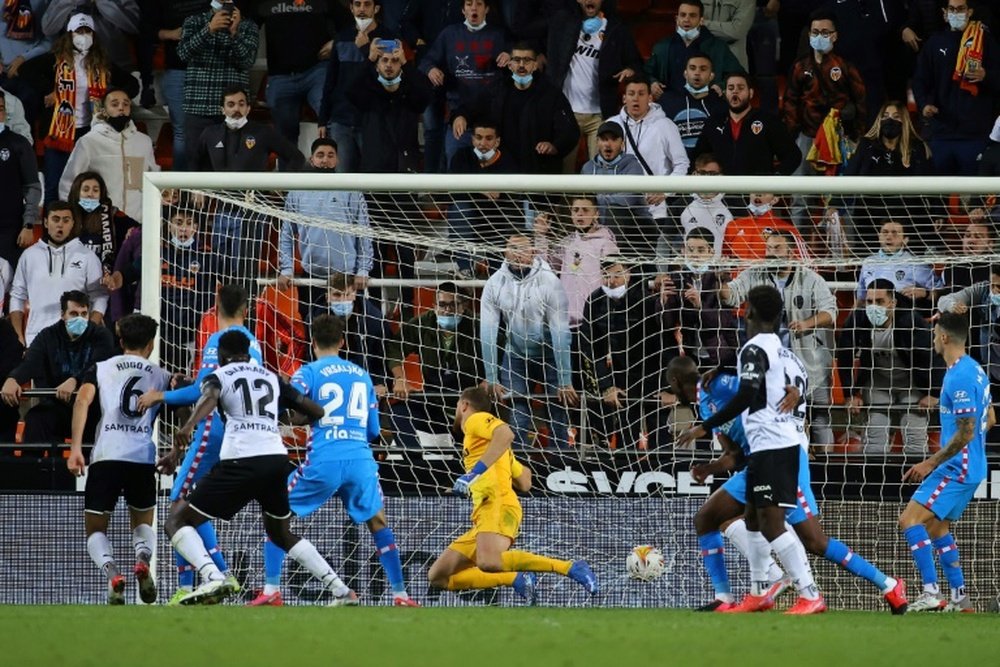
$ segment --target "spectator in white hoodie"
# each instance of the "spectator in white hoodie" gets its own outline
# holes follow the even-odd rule
[[[152,141],[147,135],[139,131],[131,119],[131,101],[126,92],[119,89],[110,89],[103,99],[105,117],[94,122],[89,133],[79,139],[73,149],[59,183],[59,197],[64,200],[68,199],[73,180],[82,172],[93,171],[100,173],[108,187],[107,193],[113,205],[135,220],[141,220],[143,172],[160,170],[155,161]]]
[[[518,449],[527,446],[527,434],[532,430],[530,388],[539,381],[545,390],[551,424],[550,431],[556,448],[568,448],[568,418],[565,405],[578,405],[579,398],[572,381],[571,338],[565,289],[556,275],[542,258],[536,256],[530,239],[522,234],[508,238],[503,266],[487,280],[482,294],[480,328],[486,381],[492,394],[499,398],[510,394],[512,410],[511,420]],[[497,344],[501,318],[506,324],[507,333],[502,365],[497,362]]]
[[[733,219],[733,215],[724,202],[724,193],[708,192],[710,193],[694,193],[690,202],[680,214],[680,232],[684,238],[661,233],[658,244],[658,255],[662,257],[678,254],[683,251],[683,240],[689,232],[696,228],[705,228],[713,233],[713,259],[719,259],[723,253],[726,228]],[[722,176],[722,169],[715,157],[709,153],[705,153],[696,158],[694,176]]]
[[[109,295],[102,283],[103,271],[100,260],[94,252],[83,245],[75,235],[75,222],[71,205],[61,200],[49,203],[42,239],[24,251],[17,264],[10,295],[10,319],[23,345],[29,345],[41,330],[59,320],[61,316],[60,297],[64,292],[78,290],[86,293],[91,300],[90,319],[102,325]],[[25,330],[25,309],[28,302],[32,311]]]
[[[621,125],[625,134],[624,151],[626,155],[634,155],[647,175],[687,175],[690,164],[688,156],[676,124],[665,116],[660,105],[653,103],[649,80],[638,75],[627,80],[623,101],[624,105],[618,115],[608,119]],[[665,203],[666,197],[665,193],[648,193],[646,199],[651,216],[661,229],[666,228],[667,213]],[[651,251],[655,242],[654,238],[648,238],[644,249]]]

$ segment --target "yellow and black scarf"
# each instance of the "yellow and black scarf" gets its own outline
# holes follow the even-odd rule
[[[55,71],[56,80],[54,93],[56,97],[52,118],[47,135],[43,141],[43,146],[70,153],[74,147],[76,136],[76,120],[75,116],[77,85],[75,64],[71,59],[59,59],[56,64]],[[110,76],[108,71],[94,72],[88,68],[88,96],[91,104],[96,107],[100,102],[107,90]]]

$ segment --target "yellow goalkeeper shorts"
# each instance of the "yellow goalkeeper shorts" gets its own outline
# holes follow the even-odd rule
[[[503,535],[510,538],[513,543],[519,534],[522,515],[522,510],[515,498],[513,503],[508,501],[502,502],[484,501],[474,511],[472,517],[473,527],[450,544],[448,548],[460,553],[473,562],[476,560],[476,538],[481,533],[494,533]]]

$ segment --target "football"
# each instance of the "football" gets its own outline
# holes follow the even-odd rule
[[[664,571],[664,558],[662,552],[657,548],[651,545],[640,545],[634,547],[628,555],[626,563],[628,573],[630,578],[645,581],[651,581],[661,576]]]

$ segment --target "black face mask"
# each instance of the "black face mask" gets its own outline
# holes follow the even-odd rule
[[[132,118],[128,115],[121,115],[123,116],[109,117],[106,122],[116,131],[121,133],[127,126]]]
[[[880,132],[880,136],[883,138],[892,140],[900,137],[902,133],[903,125],[902,121],[890,118],[881,119]]]

